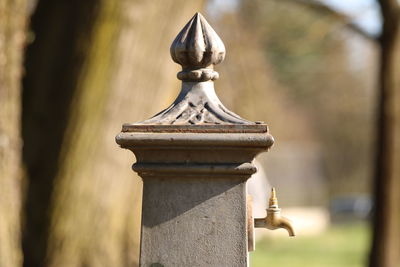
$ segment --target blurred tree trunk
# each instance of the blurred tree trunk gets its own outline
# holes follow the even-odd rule
[[[24,255],[24,266],[43,266],[43,260],[45,256],[50,215],[49,210],[54,179],[58,169],[59,157],[73,96],[78,82],[78,75],[82,72],[83,64],[87,57],[85,51],[89,49],[92,40],[93,24],[97,17],[96,0],[79,1],[75,0],[54,1],[40,0],[31,19],[31,29],[34,35],[34,42],[27,48],[25,61],[26,71],[24,79],[22,129],[24,143],[23,156],[28,178],[28,188],[26,198],[26,208],[25,231],[23,239]]]
[[[22,256],[20,242],[20,235],[21,229],[20,218],[21,196],[21,149],[20,126],[21,92],[20,79],[22,71],[22,57],[25,38],[25,27],[28,14],[27,9],[27,4],[25,0],[0,0],[0,114],[0,266],[8,266],[17,267],[22,265]]]
[[[382,35],[379,41],[381,54],[380,58],[379,81],[380,92],[378,108],[377,143],[377,152],[376,169],[374,189],[375,191],[375,201],[373,246],[371,251],[370,264],[371,267],[395,267],[400,266],[400,167],[400,82],[399,74],[400,68],[400,55],[399,51],[400,47],[400,8],[397,0],[379,0],[383,19]]]
[[[70,0],[58,1],[40,0],[32,21],[32,28],[36,37],[35,42],[28,48],[26,62],[27,72],[24,82],[24,103],[23,130],[25,144],[24,155],[30,182],[27,199],[27,231],[24,238],[25,266],[137,266],[141,201],[141,182],[129,167],[135,161],[129,153],[118,148],[114,140],[123,123],[144,119],[165,107],[171,100],[178,88],[176,77],[177,68],[169,57],[169,46],[178,31],[191,16],[202,7],[202,1],[177,0],[173,1],[150,1],[128,0],[115,1],[95,0],[84,1]]]

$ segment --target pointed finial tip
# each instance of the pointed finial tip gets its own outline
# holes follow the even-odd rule
[[[190,70],[212,69],[214,65],[218,64],[224,60],[225,54],[225,47],[222,41],[200,12],[196,12],[194,16],[189,21],[179,33],[173,42],[170,49],[172,59],[178,64],[182,65],[183,70]],[[197,79],[198,74],[189,74],[184,77],[180,77],[184,80],[185,78]],[[210,78],[210,79],[218,77],[215,75],[205,75]]]
[[[196,12],[192,18],[192,19],[195,18],[203,18],[204,20],[204,16],[199,12]]]

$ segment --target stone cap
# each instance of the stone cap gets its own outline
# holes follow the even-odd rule
[[[157,125],[135,124],[131,124],[127,123],[122,125],[122,132],[143,132],[166,133],[224,133],[268,133],[268,126],[260,122],[255,123],[257,124],[236,124],[196,125]]]
[[[212,133],[208,132],[121,132],[116,137],[116,142],[122,147],[130,150],[135,153],[136,159],[138,163],[155,163],[164,165],[167,164],[182,164],[187,167],[191,164],[209,164],[214,165],[231,163],[235,165],[245,163],[250,163],[254,158],[258,154],[269,149],[273,145],[274,141],[273,137],[269,134],[265,132],[260,133],[238,132],[234,133],[230,132],[216,132]]]
[[[207,146],[216,148],[217,147],[250,147],[266,149],[273,145],[274,140],[272,136],[266,133],[223,133],[219,132],[213,133],[171,133],[165,132],[161,133],[135,132],[122,132],[117,135],[116,140],[121,146],[127,148],[133,145],[137,147],[147,147],[151,146],[156,147],[170,146],[179,147],[183,146],[202,147],[206,147]]]

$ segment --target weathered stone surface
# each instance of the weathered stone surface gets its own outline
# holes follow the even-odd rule
[[[255,123],[244,119],[227,109],[219,100],[214,90],[214,84],[211,80],[207,82],[183,82],[180,94],[171,106],[153,117],[138,124],[187,125],[216,124],[255,124]]]
[[[217,266],[222,267],[247,266],[247,250],[246,225],[242,222],[246,221],[245,198],[245,180],[241,179],[224,178],[212,179],[195,176],[191,178],[181,179],[183,177],[157,178],[147,179],[144,185],[143,200],[141,259],[141,266],[151,266],[151,264],[161,264],[161,266]]]
[[[174,61],[182,66],[184,70],[189,70],[205,68],[221,63],[225,57],[225,47],[222,41],[210,25],[200,13],[196,13],[188,22],[177,36],[173,42],[170,49],[171,56]]]
[[[137,161],[132,167],[143,179],[143,199],[141,249],[140,266],[247,266],[247,240],[246,181],[257,170],[251,161],[258,153],[267,149],[273,142],[271,136],[265,132],[255,133],[192,133],[177,133],[173,131],[170,133],[124,132],[117,136],[118,144],[135,152]]]

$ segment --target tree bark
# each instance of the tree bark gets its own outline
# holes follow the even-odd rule
[[[72,97],[76,89],[77,79],[83,68],[83,63],[87,57],[85,51],[91,44],[93,27],[92,23],[97,17],[96,0],[81,1],[73,0],[56,1],[40,0],[31,19],[31,27],[34,37],[33,43],[27,48],[25,61],[26,73],[23,82],[24,89],[23,96],[22,131],[24,143],[23,154],[28,180],[25,210],[25,230],[23,239],[24,257],[24,266],[43,266],[48,237],[49,217],[49,211],[54,178],[58,170],[59,156],[70,109],[72,104]]]
[[[20,217],[21,199],[21,181],[21,138],[19,129],[20,127],[20,100],[21,90],[20,79],[22,71],[22,57],[25,38],[25,29],[27,14],[26,0],[0,0],[0,114],[0,240],[0,266],[21,266],[22,262],[22,257],[20,241],[21,229]]]
[[[400,18],[399,6],[396,1],[388,0],[380,0],[383,20],[383,31],[380,40],[380,48],[379,85],[380,91],[378,107],[377,142],[377,147],[374,191],[375,199],[375,206],[373,222],[373,240],[370,258],[370,267],[395,267],[400,265],[400,239],[399,241],[400,232],[399,228],[400,222],[400,171],[399,167],[400,157],[400,87],[398,75],[400,64],[400,55],[398,51],[400,48],[399,26]]]
[[[29,230],[25,238],[25,252],[29,256],[25,266],[136,266],[138,255],[141,197],[141,182],[129,167],[133,160],[130,154],[118,148],[113,139],[123,123],[148,118],[162,107],[156,103],[168,104],[178,88],[176,77],[179,68],[170,60],[169,45],[180,28],[202,5],[202,1],[137,1],[133,0],[111,1],[100,0],[80,1],[45,1],[41,0],[34,16],[32,27],[36,34],[36,42],[29,48],[26,61],[28,72],[25,80],[24,107],[24,136],[27,146],[24,152],[31,182],[28,197]]]

